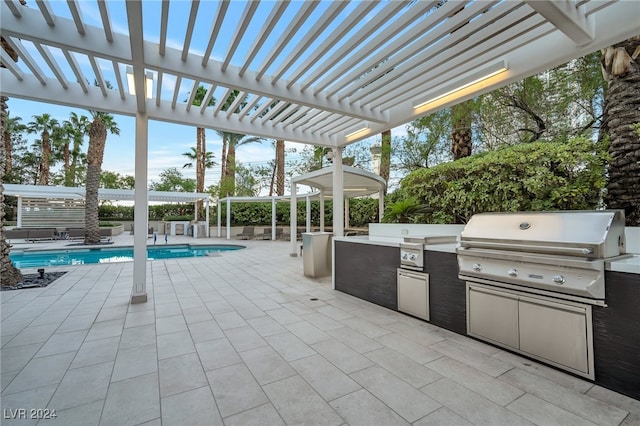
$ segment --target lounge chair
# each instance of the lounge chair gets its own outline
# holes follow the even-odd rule
[[[256,235],[256,239],[269,240],[272,238],[272,228],[270,227],[268,228],[264,228],[263,232]],[[281,239],[283,234],[283,229],[281,228],[276,228],[276,239]]]
[[[236,238],[246,240],[250,239],[254,237],[254,226],[244,226],[242,232],[236,235]]]

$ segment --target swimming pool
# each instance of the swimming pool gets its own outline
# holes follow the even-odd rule
[[[110,247],[108,248],[93,248],[16,252],[12,252],[9,256],[17,268],[43,267],[102,263],[125,262],[133,261],[133,247]],[[206,256],[210,253],[216,253],[241,249],[245,246],[225,245],[211,245],[203,246],[181,245],[167,245],[147,247],[147,256],[148,260]]]

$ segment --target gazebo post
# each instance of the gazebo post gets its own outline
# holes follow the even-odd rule
[[[134,230],[134,250],[133,273],[133,287],[131,295],[131,304],[147,302],[146,283],[147,251],[148,217],[148,191],[147,187],[148,169],[148,119],[146,113],[138,112],[136,118],[135,161]]]
[[[292,257],[297,257],[296,245],[297,235],[297,205],[296,184],[292,179],[291,188],[290,215],[290,240],[291,244],[290,255]]]
[[[344,234],[344,184],[344,180],[342,162],[342,148],[337,147],[333,149],[333,233],[334,237],[342,237]]]

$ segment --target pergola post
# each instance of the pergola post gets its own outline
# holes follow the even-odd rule
[[[221,236],[221,206],[220,199],[218,199],[217,204],[217,237],[220,238]]]
[[[17,199],[17,210],[18,208],[17,215],[17,226],[18,228],[22,227],[22,196],[18,196]]]
[[[308,195],[305,197],[306,203],[306,232],[310,232],[311,230],[311,206],[310,202],[311,202],[310,198]]]
[[[382,221],[383,216],[384,212],[384,190],[382,189],[380,189],[379,194],[379,215],[378,222],[381,223]]]
[[[231,206],[231,202],[229,197],[227,197],[226,204],[226,239],[230,241],[231,224],[230,226]]]
[[[272,240],[276,240],[276,198],[272,196]]]
[[[296,184],[293,180],[291,183],[291,190],[290,213],[290,240],[291,244],[290,255],[292,257],[297,257],[296,245],[297,237],[297,205]]]
[[[131,297],[131,304],[147,302],[146,283],[147,249],[148,219],[148,191],[147,187],[148,169],[148,118],[146,113],[137,112],[136,119],[135,159],[134,230],[134,250],[133,273],[133,287]]]
[[[324,232],[325,228],[325,205],[324,194],[324,190],[320,190],[320,208],[319,206],[320,213],[320,232]]]
[[[207,238],[211,237],[210,236],[210,229],[209,225],[210,217],[210,200],[208,196],[205,203],[206,207],[206,211],[205,209],[206,215],[205,217],[206,221],[206,229],[205,233]]]
[[[349,207],[350,207],[348,198],[345,198],[344,201],[344,226],[347,230],[350,226],[349,215]]]
[[[333,233],[334,237],[342,237],[344,233],[344,180],[342,162],[342,148],[337,147],[333,149]]]

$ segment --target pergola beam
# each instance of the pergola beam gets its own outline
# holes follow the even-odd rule
[[[552,24],[573,41],[578,46],[582,46],[591,42],[594,40],[593,30],[588,18],[579,10],[574,1],[566,0],[545,1],[533,0],[526,0],[527,4],[538,13],[544,17]]]

